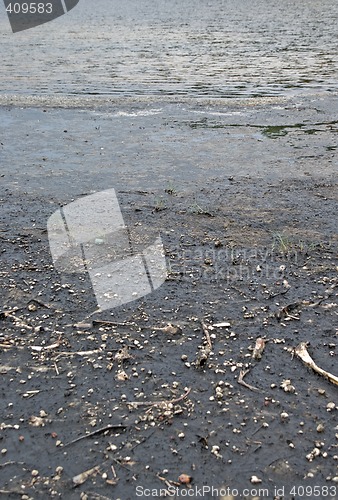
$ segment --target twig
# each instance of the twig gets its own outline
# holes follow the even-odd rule
[[[8,310],[4,310],[0,312],[0,319],[3,319],[7,317],[11,314],[16,312],[21,309],[23,309],[23,307],[21,308],[15,307],[12,309]]]
[[[156,477],[165,483],[168,488],[172,488],[173,484],[175,486],[181,486],[181,483],[171,480],[169,480],[163,477],[158,474],[157,473]]]
[[[16,464],[20,465],[24,465],[24,462],[17,462],[13,461],[10,461],[0,464],[0,468],[10,465]]]
[[[323,301],[327,299],[332,295],[334,288],[338,286],[338,284],[337,283],[333,283],[329,288],[326,295],[318,300],[318,301],[308,304],[307,303],[308,307],[316,307],[320,305]]]
[[[15,494],[22,496],[23,492],[24,491],[16,489],[8,490],[0,489],[0,494],[8,495]]]
[[[91,476],[99,472],[100,468],[100,465],[98,465],[77,475],[72,478],[72,481],[75,486],[78,486],[82,484]]]
[[[0,317],[1,319],[8,318],[12,319],[14,322],[15,326],[22,328],[27,328],[25,329],[31,330],[34,328],[25,322],[13,314],[12,315],[12,311],[2,311],[4,312],[0,313]],[[20,309],[15,309],[14,313],[15,312],[16,312]]]
[[[237,383],[249,389],[250,390],[257,392],[259,392],[259,389],[248,384],[244,381],[244,378],[246,375],[250,370],[248,369],[246,370],[241,370],[237,381],[239,382]]]
[[[60,347],[61,341],[57,341],[56,343],[50,345],[44,346],[30,346],[30,349],[36,352],[40,352],[45,351],[52,350],[57,348]]]
[[[93,326],[96,325],[116,326],[136,326],[135,323],[131,322],[120,322],[101,320],[93,320],[92,322]]]
[[[129,471],[130,473],[131,471],[132,470],[123,463],[121,463],[121,460],[123,459],[119,459],[111,458],[111,460],[112,460],[121,467]]]
[[[252,438],[255,434],[259,432],[264,426],[262,425],[260,425],[251,435],[250,437]]]
[[[117,429],[124,429],[128,426],[124,425],[118,424],[107,424],[109,425],[105,426],[85,435],[79,437],[63,445],[65,446],[62,447],[66,447],[71,445],[77,442],[82,440],[96,435],[106,431],[108,430]]]
[[[251,299],[246,294],[246,293],[235,286],[233,285],[231,285],[230,288],[232,288],[234,290],[246,299],[249,300]]]
[[[18,346],[15,344],[10,344],[0,343],[0,347],[5,348],[13,348],[11,347],[23,348],[22,346]]]
[[[290,312],[299,307],[302,303],[301,301],[297,301],[297,302],[289,304],[285,306],[275,313],[275,315],[278,321],[280,321],[285,318],[285,319],[290,318],[290,319],[299,320],[299,318],[290,314]]]
[[[55,359],[56,362],[58,358],[64,356],[71,356],[75,355],[84,356],[94,354],[100,352],[102,352],[102,349],[94,349],[96,350],[85,351],[81,351],[67,352],[69,351],[59,352],[57,355]]]
[[[154,406],[166,404],[175,404],[181,401],[187,397],[191,391],[190,387],[186,392],[178,398],[167,401],[163,400],[162,401],[148,402],[140,402],[136,401],[132,402],[127,402],[128,405],[147,406]]]
[[[321,375],[332,383],[338,386],[338,377],[324,370],[317,365],[311,357],[307,350],[307,342],[301,342],[294,350],[295,354],[302,360],[305,365],[313,369],[313,370]]]
[[[273,293],[275,294],[271,294],[266,298],[270,299],[274,298],[280,295],[284,295],[289,292],[290,288],[286,288],[288,289],[279,292]]]
[[[209,332],[207,326],[203,321],[204,320],[200,320],[203,329],[204,335],[205,335],[208,346],[210,349],[211,351],[212,349],[212,344]]]
[[[39,300],[34,298],[31,299],[26,303],[29,304],[33,302],[36,304],[48,309],[55,309],[55,307],[51,306],[48,304],[46,304]]]
[[[31,391],[26,391],[21,393],[23,396],[23,394],[27,394],[27,396],[25,397],[30,398],[35,396],[35,395],[40,393],[42,391],[40,390],[29,390]]]
[[[143,438],[140,442],[136,443],[131,449],[130,447],[130,451],[132,451],[137,447],[142,444],[150,438],[156,431],[156,428],[154,431],[147,436]]]

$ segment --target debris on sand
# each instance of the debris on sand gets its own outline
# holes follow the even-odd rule
[[[294,351],[297,356],[303,361],[305,365],[313,369],[313,370],[321,375],[327,379],[332,383],[336,385],[338,385],[338,377],[320,368],[313,360],[309,354],[307,350],[307,347],[308,343],[306,342],[301,342],[295,349]]]
[[[285,391],[283,392],[294,393],[295,393],[295,388],[292,384],[290,379],[287,379],[283,380],[280,387]]]
[[[99,466],[96,466],[83,472],[73,477],[72,480],[75,486],[77,486],[81,485],[91,476],[99,472]]]
[[[105,426],[94,431],[81,436],[65,444],[63,447],[66,447],[85,439],[104,433],[107,431],[114,430],[122,430],[126,429],[126,425],[120,424],[109,424]]]
[[[248,384],[244,381],[244,377],[248,374],[250,370],[248,369],[246,370],[241,370],[238,379],[238,384],[239,384],[249,389],[249,390],[258,392],[260,390],[255,387]]]
[[[262,357],[263,352],[265,348],[265,340],[262,338],[260,337],[256,339],[256,341],[255,346],[252,354],[252,358],[258,360],[260,360]]]
[[[182,484],[183,484],[187,485],[191,483],[192,479],[192,477],[186,474],[181,474],[178,479],[178,481]]]
[[[160,331],[167,334],[171,334],[174,335],[178,333],[181,333],[182,330],[180,326],[178,325],[173,325],[172,323],[168,323],[165,327],[152,327],[151,329],[155,331]]]

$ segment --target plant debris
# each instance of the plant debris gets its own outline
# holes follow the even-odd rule
[[[320,368],[313,360],[309,354],[307,350],[307,347],[308,343],[306,342],[301,342],[295,349],[295,351],[294,351],[299,358],[303,361],[305,365],[311,368],[316,372],[323,376],[324,377],[332,383],[336,385],[338,385],[338,377]]]

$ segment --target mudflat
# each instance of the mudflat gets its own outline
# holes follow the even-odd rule
[[[333,94],[288,99],[201,101],[151,99],[101,102],[83,101],[8,103],[1,108],[0,261],[1,305],[0,309],[1,473],[0,493],[6,498],[129,499],[158,496],[220,498],[338,498],[337,360],[337,116],[337,96]],[[134,230],[139,245],[147,245],[161,234],[169,274],[164,284],[148,296],[112,310],[99,312],[87,273],[73,274],[59,273],[54,267],[48,242],[47,219],[60,207],[91,193],[114,187],[126,224]],[[325,373],[321,374],[304,363],[306,352]]]

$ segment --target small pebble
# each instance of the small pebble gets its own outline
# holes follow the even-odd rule
[[[262,482],[262,480],[256,476],[254,475],[255,476],[251,476],[250,482],[253,484],[258,484]]]

